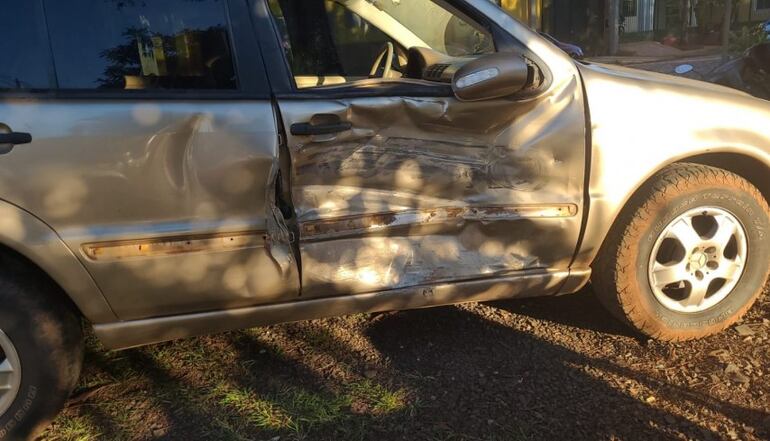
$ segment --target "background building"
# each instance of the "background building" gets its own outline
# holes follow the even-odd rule
[[[497,0],[500,5],[515,17],[539,30],[549,33],[560,40],[581,45],[590,54],[600,54],[606,52],[608,33],[608,11],[610,1],[619,2],[621,40],[660,40],[669,35],[679,36],[685,27],[691,29],[696,37],[695,41],[707,44],[719,44],[726,0]],[[770,0],[734,0],[732,26],[734,30],[770,19]],[[687,26],[682,25],[686,18]]]

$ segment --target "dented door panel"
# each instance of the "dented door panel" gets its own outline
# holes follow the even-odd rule
[[[280,217],[276,218],[274,181],[278,170],[278,148],[275,113],[270,102],[234,101],[165,102],[131,101],[24,101],[0,104],[0,111],[15,128],[36,134],[33,143],[4,156],[0,169],[0,190],[7,200],[29,211],[53,227],[88,269],[121,320],[278,302],[297,298],[299,279],[296,264],[289,250],[288,235]]]
[[[450,97],[383,97],[340,99],[296,99],[278,101],[287,134],[292,124],[334,119],[352,123],[352,129],[336,135],[288,136],[292,173],[292,194],[300,235],[303,297],[369,292],[442,282],[504,276],[527,270],[569,267],[579,235],[582,208],[585,156],[584,102],[576,76],[551,87],[544,96],[524,102],[504,99],[466,104]]]

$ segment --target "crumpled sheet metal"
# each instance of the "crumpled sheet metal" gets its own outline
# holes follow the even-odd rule
[[[366,292],[453,280],[497,276],[527,269],[568,266],[579,234],[585,159],[585,136],[584,103],[579,85],[575,78],[553,86],[544,96],[525,102],[506,100],[466,103],[450,98],[412,98],[390,97],[280,102],[280,110],[287,124],[333,118],[352,123],[352,130],[334,135],[288,136],[292,165],[292,194],[300,231],[303,296]]]
[[[543,205],[504,207],[440,207],[433,209],[414,209],[395,212],[373,214],[365,216],[354,216],[301,223],[300,233],[304,241],[320,241],[353,236],[387,234],[395,230],[409,229],[409,235],[415,235],[415,228],[421,228],[420,235],[445,232],[453,227],[461,227],[466,222],[477,222],[487,224],[508,220],[535,218],[570,217],[577,214],[578,207],[572,204],[551,206]]]
[[[480,206],[506,205],[513,199],[541,203],[541,197],[512,196],[517,193],[551,192],[556,196],[581,185],[582,171],[570,168],[570,161],[583,159],[584,131],[581,120],[564,122],[554,116],[572,109],[580,98],[569,96],[553,100],[548,106],[502,100],[478,103],[463,103],[450,98],[375,98],[333,102],[318,112],[335,115],[353,124],[353,130],[336,136],[296,137],[292,149],[294,198],[300,221],[381,210],[387,211],[387,206],[371,207],[378,201],[407,199],[405,207],[430,207],[469,204]],[[339,186],[356,188],[356,198],[335,191]],[[287,102],[281,108],[296,107]],[[303,119],[312,120],[312,112]],[[395,205],[393,209],[400,209],[405,205]]]
[[[505,275],[515,271],[536,267],[538,263],[536,257],[523,255],[527,249],[503,248],[502,244],[465,244],[453,236],[431,235],[406,237],[375,237],[336,240],[334,246],[319,246],[315,243],[302,246],[304,280],[308,282],[302,295],[310,297],[340,290],[353,286],[365,291],[376,291],[385,288],[392,289],[458,280],[464,280]]]

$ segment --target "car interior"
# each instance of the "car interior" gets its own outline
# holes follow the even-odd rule
[[[269,4],[284,51],[298,89],[338,85],[368,79],[395,81],[404,78],[449,83],[457,69],[477,56],[495,52],[493,38],[487,30],[444,3],[430,0],[415,0],[408,2],[397,0],[270,0]],[[431,16],[431,20],[425,20],[426,13]]]

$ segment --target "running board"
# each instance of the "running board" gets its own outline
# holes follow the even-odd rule
[[[522,275],[410,288],[373,293],[315,299],[234,309],[94,325],[94,332],[106,348],[121,349],[214,333],[269,325],[273,324],[331,317],[352,314],[414,309],[462,303],[489,301],[502,299],[545,296],[575,292],[587,283],[591,270],[573,271],[526,271]]]

